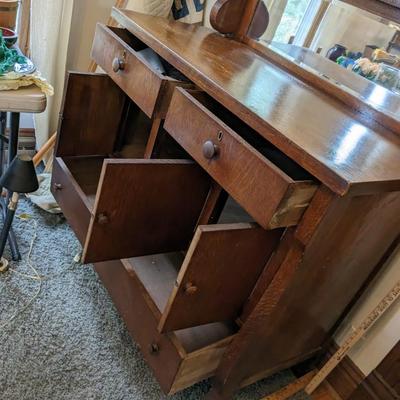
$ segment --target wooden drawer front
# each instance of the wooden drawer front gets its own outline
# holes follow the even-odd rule
[[[105,159],[98,187],[90,224],[83,252],[83,261],[87,263],[104,261],[187,249],[210,188],[210,178],[195,162],[184,160]]]
[[[169,82],[177,82],[163,76],[152,68],[139,54],[123,40],[124,36],[129,35],[124,29],[107,27],[99,23],[97,26],[91,54],[94,60],[149,117],[152,117],[155,110],[160,91],[165,89]],[[123,64],[123,69],[115,72],[112,65],[119,59]],[[120,33],[119,36],[116,32]]]
[[[221,321],[235,321],[239,316],[243,307],[254,287],[261,273],[279,242],[282,232],[281,228],[271,231],[264,230],[256,224],[240,223],[236,224],[208,225],[199,226],[181,267],[173,290],[162,316],[159,326],[160,331],[178,330],[203,324]]]
[[[247,142],[213,114],[187,91],[181,88],[177,88],[174,93],[166,119],[164,127],[187,152],[263,227],[268,228],[295,225],[298,221],[316,190],[316,186],[312,183],[295,181],[251,146]],[[217,149],[214,156],[207,158],[204,154],[205,150],[212,153],[212,143]],[[205,144],[210,145],[206,149]]]
[[[139,346],[146,361],[152,369],[163,391],[167,394],[172,394],[196,383],[213,375],[225,351],[233,336],[224,337],[226,330],[214,326],[202,328],[196,328],[175,333],[161,334],[157,331],[157,324],[159,317],[159,313],[147,294],[144,288],[126,259],[94,264],[96,270],[107,289],[118,311],[122,317],[131,335]],[[197,348],[200,340],[201,348]]]
[[[62,158],[57,157],[54,159],[52,179],[51,190],[57,202],[61,208],[68,222],[74,231],[80,242],[83,244],[86,236],[90,220],[90,206],[87,202],[85,194],[84,194],[67,167]]]

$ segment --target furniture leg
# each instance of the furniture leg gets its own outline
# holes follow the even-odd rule
[[[0,177],[3,173],[4,153],[4,145],[6,129],[7,117],[7,113],[5,112],[0,112]]]
[[[18,146],[18,137],[19,129],[20,117],[20,113],[14,112],[12,112],[11,115],[10,137],[9,140],[8,161],[9,165],[17,154]]]
[[[10,132],[8,154],[8,166],[15,157],[17,153],[18,147],[18,140],[20,117],[20,113],[12,112],[11,115]],[[21,259],[21,256],[18,247],[15,235],[13,231],[12,227],[10,227],[8,238],[13,261],[17,261]],[[5,219],[7,214],[7,205],[12,194],[8,193],[6,203],[3,208],[5,215]]]

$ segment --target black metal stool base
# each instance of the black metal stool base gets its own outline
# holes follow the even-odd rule
[[[18,148],[18,138],[19,130],[20,114],[16,112],[11,112],[10,131],[9,139],[6,135],[7,112],[0,112],[0,177],[3,173],[4,159],[4,143],[8,143],[8,166],[17,154]],[[20,254],[16,238],[12,228],[10,228],[8,235],[8,242],[10,247],[12,258],[15,262],[21,260],[21,254]],[[3,218],[3,224],[4,224],[7,211],[7,206],[10,195],[9,193],[5,200],[2,195],[2,189],[0,186],[0,201],[1,215]]]

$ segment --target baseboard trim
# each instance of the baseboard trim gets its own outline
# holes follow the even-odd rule
[[[328,383],[336,393],[340,396],[342,400],[398,400],[399,398],[395,392],[386,384],[385,380],[380,377],[379,373],[375,370],[370,375],[366,376],[361,371],[347,355],[342,361],[332,372],[327,379]],[[324,362],[334,354],[338,348],[338,344],[334,343],[330,347]]]
[[[342,361],[332,372],[328,377],[327,380],[329,384],[343,400],[347,400],[350,399],[352,394],[357,390],[360,385],[366,378],[366,377],[362,372],[353,362],[347,355]],[[338,347],[337,343],[333,343],[330,347],[326,358],[324,361],[329,358],[337,351]]]

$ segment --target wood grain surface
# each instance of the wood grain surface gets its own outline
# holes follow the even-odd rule
[[[88,263],[172,251],[185,250],[189,244],[210,187],[209,177],[194,162],[182,160],[105,159],[83,254],[83,262]]]
[[[124,26],[212,96],[233,112],[335,192],[342,195],[350,191],[354,193],[369,193],[386,190],[400,190],[400,166],[399,159],[400,137],[371,120],[368,124],[360,118],[359,114],[345,107],[342,103],[294,78],[283,70],[256,53],[246,45],[222,36],[204,27],[189,25],[156,17],[139,14],[131,11],[114,9],[113,16]]]

